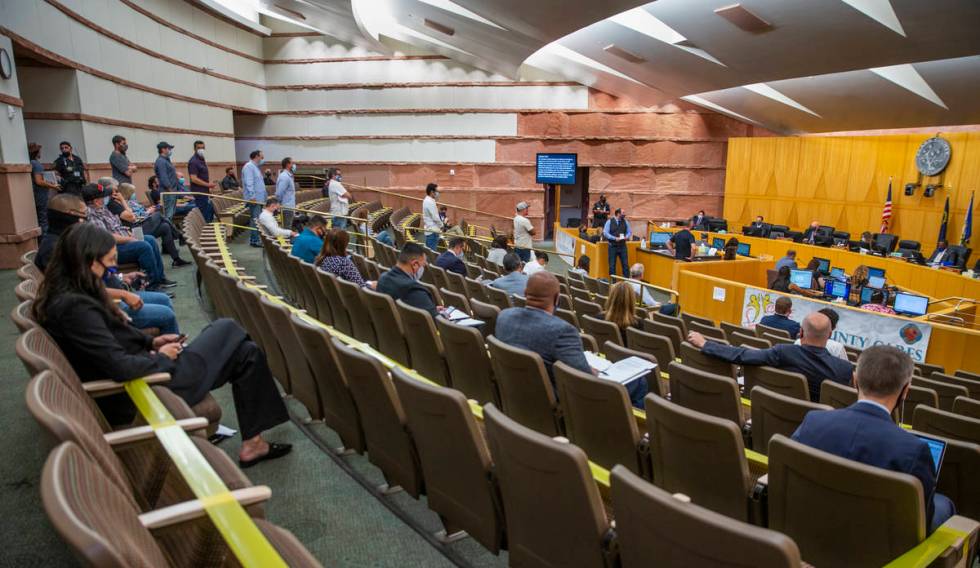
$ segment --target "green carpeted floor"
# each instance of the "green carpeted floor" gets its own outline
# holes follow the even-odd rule
[[[426,508],[424,497],[418,502],[402,492],[381,499],[348,473],[295,423],[285,423],[267,434],[268,439],[295,444],[291,455],[247,470],[252,482],[271,486],[274,495],[266,508],[268,519],[293,532],[325,566],[506,566],[506,552],[496,557],[468,538],[446,546],[422,536],[419,531],[431,534],[442,528],[437,516]],[[4,433],[0,441],[0,511],[4,511],[0,536],[0,566],[62,566],[75,564],[73,557],[49,525],[43,511],[38,488],[39,474],[51,445],[29,415],[24,404],[24,390],[28,377],[13,350],[17,332],[8,315],[17,302],[12,290],[18,281],[13,270],[0,272],[0,336],[0,369],[0,425]],[[180,282],[175,307],[183,331],[193,337],[209,322],[195,292],[193,266],[167,272],[169,277]],[[265,282],[261,250],[247,247],[239,236],[231,250],[250,274]],[[365,455],[340,457],[369,488],[384,483],[380,471],[369,463]],[[223,424],[236,428],[230,386],[214,392],[224,410]],[[337,447],[340,441],[334,433],[318,422],[304,427],[326,447]],[[221,447],[236,459],[240,438],[225,441]],[[306,411],[295,400],[289,400],[290,412],[299,417],[306,417]]]

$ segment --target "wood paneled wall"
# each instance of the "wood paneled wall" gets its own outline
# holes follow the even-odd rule
[[[950,241],[958,241],[972,191],[980,188],[980,131],[942,134],[952,145],[952,157],[943,181],[944,187],[931,198],[923,197],[923,188],[928,183],[939,183],[939,177],[924,178],[913,196],[904,196],[904,184],[918,180],[914,160],[919,144],[931,135],[919,134],[876,136],[735,138],[729,139],[724,211],[732,229],[736,230],[761,214],[770,222],[801,229],[814,220],[850,232],[855,239],[864,231],[877,232],[890,177],[893,184],[892,232],[906,239],[919,240],[928,250],[935,243],[946,197],[950,196],[950,219],[947,235]],[[974,217],[978,216],[980,202],[975,202]],[[972,244],[980,243],[975,237]]]

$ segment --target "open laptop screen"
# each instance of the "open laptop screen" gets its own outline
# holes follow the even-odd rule
[[[917,437],[928,445],[935,469],[937,477],[946,451],[947,443],[944,441],[928,436],[916,433]]]

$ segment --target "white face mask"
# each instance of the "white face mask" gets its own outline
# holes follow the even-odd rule
[[[433,191],[433,197],[434,199],[438,199],[440,197],[440,193],[439,191],[435,191],[434,193]]]
[[[202,148],[196,150],[196,153],[199,157],[204,158],[205,154],[205,150]]]
[[[425,267],[424,265],[420,265],[418,269],[414,272],[414,276],[413,274],[415,280],[419,280],[421,279],[423,274],[424,274]]]
[[[296,171],[296,164],[292,164],[290,168],[291,173]]]

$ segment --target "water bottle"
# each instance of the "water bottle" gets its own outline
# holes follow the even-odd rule
[[[134,238],[138,241],[142,241],[144,237],[144,235],[143,230],[141,226],[137,226],[133,228],[133,234]]]

